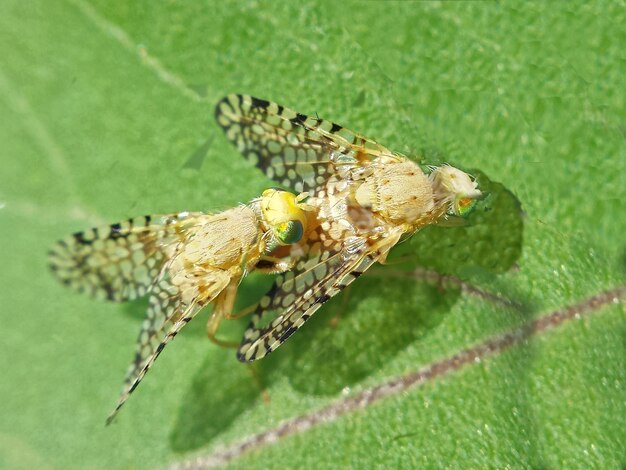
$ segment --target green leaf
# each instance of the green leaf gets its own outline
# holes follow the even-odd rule
[[[3,329],[0,354],[0,468],[154,468],[200,456],[200,462],[228,460],[236,468],[412,468],[427,467],[618,468],[624,465],[625,368],[624,342],[626,153],[623,46],[625,11],[619,3],[333,2],[142,2],[72,0],[57,2],[5,0],[0,8],[0,164],[0,300]],[[378,266],[330,303],[278,351],[251,368],[237,362],[233,352],[217,348],[206,340],[202,314],[168,348],[111,427],[103,423],[115,403],[146,305],[144,300],[124,305],[97,302],[59,286],[46,269],[46,249],[68,233],[138,215],[183,210],[221,210],[251,199],[272,184],[234,151],[213,122],[213,106],[224,94],[248,93],[339,122],[421,162],[449,162],[469,170],[490,193],[464,227],[430,227],[396,248],[389,266]],[[249,305],[261,296],[271,279],[257,274],[244,281],[238,306]],[[246,319],[225,324],[223,336],[239,337]]]

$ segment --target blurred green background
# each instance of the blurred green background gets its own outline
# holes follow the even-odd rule
[[[623,2],[278,2],[134,2],[102,0],[30,1],[3,0],[0,11],[0,313],[3,322],[0,343],[0,468],[153,468],[201,455],[393,377],[407,373],[546,314],[625,283],[626,267],[624,53],[626,17]],[[145,301],[124,305],[97,302],[58,286],[46,268],[46,252],[53,242],[73,231],[138,215],[185,210],[217,211],[250,200],[272,184],[235,152],[213,121],[213,106],[225,93],[247,93],[333,120],[423,161],[453,163],[473,172],[492,193],[466,227],[426,229],[398,248],[399,265],[378,267],[318,313],[300,333],[255,369],[271,399],[265,404],[247,368],[205,339],[203,313],[166,350],[112,426],[103,423],[115,403],[145,308]],[[626,464],[625,324],[624,303],[615,303],[440,379],[237,459],[231,465],[243,468],[414,468],[418,467],[619,468]],[[478,288],[511,300],[508,307],[448,285],[404,275],[418,265],[457,275]],[[254,301],[268,284],[267,278],[253,277],[242,286],[242,306]],[[225,325],[224,335],[238,338],[246,320]]]

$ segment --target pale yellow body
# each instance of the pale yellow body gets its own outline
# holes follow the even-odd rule
[[[216,117],[226,136],[247,158],[280,186],[311,194],[306,203],[313,208],[305,245],[301,257],[290,271],[280,275],[267,295],[261,299],[238,352],[238,358],[243,361],[258,360],[277,348],[310,318],[319,307],[364,273],[373,263],[385,261],[390,249],[402,239],[427,225],[440,222],[449,216],[464,217],[471,212],[481,194],[472,178],[462,171],[445,165],[423,169],[407,158],[364,136],[334,122],[303,114],[273,102],[246,95],[234,94],[223,98],[216,106]],[[262,319],[265,314],[272,311],[278,314],[268,323]]]
[[[166,269],[173,285],[179,290],[183,302],[188,305],[195,301],[200,305],[207,304],[230,283],[239,283],[242,276],[257,263],[264,249],[263,233],[254,211],[248,206],[243,206],[217,214],[205,217],[201,224],[190,230],[187,242],[179,246]]]
[[[371,164],[371,173],[357,188],[354,195],[355,201],[360,205],[369,209],[389,223],[401,224],[406,223],[411,224],[433,210],[435,206],[432,187],[427,177],[419,167],[409,160],[398,161],[394,158],[384,162],[381,156]]]
[[[371,251],[380,253],[377,261],[384,262],[389,251],[403,236],[411,234],[427,225],[435,223],[454,212],[453,206],[460,199],[473,201],[481,195],[476,184],[466,173],[447,165],[437,167],[428,175],[414,162],[398,155],[390,154],[381,156],[357,165],[337,165],[337,174],[330,178],[324,187],[310,200],[310,204],[317,209],[322,228],[335,240],[343,240],[351,236],[366,238],[372,247]]]
[[[242,206],[212,215],[203,215],[195,219],[194,224],[188,228],[185,242],[171,247],[170,260],[164,267],[160,277],[168,277],[172,289],[176,290],[182,305],[181,310],[201,308],[213,302],[213,310],[206,325],[209,339],[222,346],[235,347],[239,343],[232,343],[215,338],[222,319],[237,318],[246,312],[234,315],[233,310],[238,286],[245,275],[255,269],[270,272],[284,272],[292,266],[294,258],[288,249],[287,255],[281,258],[271,257],[272,246],[278,246],[274,232],[290,221],[296,220],[306,225],[306,218],[296,196],[284,191],[266,190],[262,197]],[[262,258],[271,267],[256,268]]]
[[[355,235],[378,238],[377,234],[382,236],[395,228],[401,227],[403,232],[413,230],[416,225],[431,215],[436,208],[432,184],[422,170],[413,162],[392,157],[379,157],[364,168],[359,166],[341,168],[336,177],[331,177],[323,189],[309,202],[318,209],[318,216],[324,228],[332,232],[351,232]],[[338,235],[339,240],[345,235]]]
[[[141,217],[75,234],[57,243],[50,253],[50,267],[63,284],[98,297],[114,301],[132,300],[147,294],[149,298],[148,311],[138,338],[136,353],[127,373],[124,387],[116,408],[109,418],[109,422],[134,390],[168,342],[204,307],[212,303],[214,307],[207,324],[208,338],[221,345],[234,346],[238,344],[219,340],[215,336],[222,319],[235,317],[232,313],[238,287],[243,277],[253,269],[269,272],[283,272],[293,265],[291,245],[299,241],[306,228],[307,219],[297,197],[289,192],[271,189],[248,204],[215,214],[200,212]],[[280,256],[273,252],[280,249]],[[263,260],[263,266],[256,266]]]

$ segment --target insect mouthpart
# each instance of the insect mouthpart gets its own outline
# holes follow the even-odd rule
[[[477,203],[477,199],[468,197],[462,197],[457,199],[454,203],[452,208],[455,215],[462,217],[466,217],[473,212],[476,207]]]

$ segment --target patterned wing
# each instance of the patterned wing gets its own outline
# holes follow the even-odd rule
[[[186,235],[186,228],[193,225],[197,219],[206,216],[200,212],[192,214],[184,212],[178,214],[139,217],[122,222],[77,233],[56,243],[49,255],[50,268],[59,281],[81,292],[85,292],[95,297],[116,301],[132,300],[144,296],[157,277],[168,256],[167,252],[169,247],[182,241]]]
[[[227,275],[213,278],[213,283],[209,286],[204,279],[204,287],[213,293],[201,303],[194,299],[188,304],[183,302],[179,288],[171,283],[167,277],[161,279],[153,285],[150,296],[147,316],[143,323],[137,342],[135,357],[128,370],[120,398],[116,407],[107,420],[107,424],[110,424],[120,409],[136,388],[164,348],[178,333],[199,311],[203,307],[211,302],[226,286],[230,279]]]
[[[307,260],[300,261],[294,270],[280,275],[268,293],[262,298],[255,311],[251,323],[246,331],[237,356],[240,361],[247,362],[260,359],[277,348],[302,326],[317,309],[358,277],[378,259],[379,252],[371,253],[366,240],[357,237],[353,237],[344,242],[338,250],[325,246],[323,240],[313,244]],[[270,324],[264,327],[259,326],[264,315],[271,311],[281,312]]]
[[[184,302],[179,288],[170,282],[168,266],[185,242],[189,242],[194,236],[194,228],[206,223],[211,216],[203,213],[183,213],[178,214],[140,217],[125,222],[81,232],[58,242],[50,252],[50,265],[54,274],[62,283],[95,296],[115,301],[131,300],[149,293],[149,307],[138,338],[135,356],[127,373],[122,393],[115,409],[108,419],[109,423],[137,386],[166,345],[195,315],[204,306],[211,302],[226,286],[230,280],[228,275],[216,272],[209,278],[192,276],[191,279],[201,283],[205,294],[201,303],[194,299]]]
[[[281,186],[292,189],[298,192],[308,191],[312,192],[336,171],[336,165],[355,165],[384,154],[393,155],[387,148],[361,135],[347,129],[333,122],[301,114],[277,104],[246,95],[233,94],[225,97],[217,104],[215,113],[217,122],[223,129],[227,137],[245,157]]]

